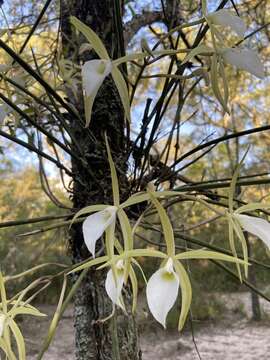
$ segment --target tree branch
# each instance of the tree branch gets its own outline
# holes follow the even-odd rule
[[[155,22],[159,21],[163,19],[163,15],[161,11],[144,11],[140,14],[136,15],[128,22],[126,24],[124,28],[124,38],[126,45],[130,42],[134,35],[144,26],[153,24]]]

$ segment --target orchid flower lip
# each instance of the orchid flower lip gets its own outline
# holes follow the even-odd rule
[[[111,73],[112,67],[112,63],[110,60],[102,59],[93,59],[95,60],[90,60],[84,63],[82,67],[82,75],[83,85],[86,95],[89,96],[95,97],[97,93],[99,88],[102,84],[105,78]]]
[[[173,266],[173,260],[170,256],[165,265],[155,272],[150,278],[147,284],[146,293],[148,305],[149,309],[155,319],[166,329],[166,320],[168,313],[175,303],[176,299],[177,299],[180,281],[178,276],[175,272]]]
[[[252,74],[261,79],[263,79],[265,75],[264,74],[264,68],[258,55],[254,50],[247,48],[223,48],[219,50],[219,53],[223,58],[225,62],[238,68],[239,69],[244,70]]]
[[[108,295],[112,302],[122,308],[122,310],[125,310],[124,306],[121,299],[121,293],[124,283],[124,264],[123,260],[118,260],[116,264],[116,274],[114,274],[112,268],[108,271],[105,283],[105,288]]]
[[[270,249],[270,223],[267,221],[261,218],[242,214],[234,214],[235,219],[239,222],[241,226],[244,230],[261,239],[268,248]]]
[[[115,206],[109,206],[105,208],[105,209],[90,215],[84,220],[82,228],[83,228],[83,235],[85,243],[90,253],[95,257],[95,248],[96,242],[102,235],[109,226],[114,223],[116,219],[116,215],[118,208]]]

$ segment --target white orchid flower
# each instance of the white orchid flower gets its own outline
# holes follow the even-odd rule
[[[264,68],[257,53],[254,51],[250,49],[246,48],[240,49],[232,48],[229,48],[221,50],[221,55],[226,63],[230,64],[237,67],[238,68],[247,71],[252,74],[259,78],[264,78]]]
[[[258,237],[264,242],[266,246],[270,249],[270,223],[267,221],[263,219],[256,217],[240,214],[234,214],[234,216],[238,221],[243,229],[248,232]]]
[[[5,321],[6,317],[4,314],[0,314],[0,338],[2,337],[4,330]]]
[[[96,241],[101,237],[104,232],[110,225],[114,223],[116,219],[116,215],[118,208],[115,206],[109,206],[103,210],[88,216],[84,222],[82,227],[83,231],[83,235],[85,243],[90,253],[95,257],[95,249]]]
[[[152,275],[149,280],[147,285],[146,292],[148,305],[151,312],[155,319],[160,323],[166,328],[166,318],[168,313],[174,304],[176,300],[178,294],[179,286],[179,279],[178,275],[174,272],[173,262],[172,258],[169,258],[165,266],[161,268]]]
[[[121,299],[121,292],[123,287],[124,281],[124,264],[123,260],[119,260],[116,264],[115,269],[115,274],[114,274],[112,269],[111,268],[107,274],[107,275],[105,283],[105,288],[108,295],[114,304],[118,305],[120,307],[124,310],[124,306]]]
[[[82,67],[82,78],[83,88],[85,92],[86,97],[90,100],[88,107],[88,114],[91,114],[92,107],[96,96],[100,87],[107,76],[111,73],[112,69],[112,61],[105,59],[98,59],[94,60],[90,60],[84,63]]]
[[[241,18],[230,11],[230,10],[226,9],[222,9],[215,12],[207,14],[207,19],[211,24],[229,27],[240,37],[243,38],[247,28],[244,22]]]
[[[112,69],[112,64],[110,60],[101,59],[98,59],[94,60],[90,60],[86,62],[85,63],[82,67],[82,73],[83,87],[87,96],[95,97],[98,91],[104,80],[110,73]]]

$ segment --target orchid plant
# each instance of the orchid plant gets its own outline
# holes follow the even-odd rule
[[[150,185],[147,192],[135,194],[123,203],[119,204],[119,189],[117,175],[106,135],[105,140],[111,173],[114,205],[92,205],[80,210],[73,218],[73,222],[84,215],[92,212],[96,213],[87,216],[82,225],[85,244],[94,258],[74,268],[70,273],[99,265],[98,270],[109,267],[105,283],[105,289],[113,304],[113,315],[116,305],[125,311],[125,306],[121,293],[124,286],[130,278],[133,294],[133,312],[136,308],[137,296],[137,279],[132,264],[139,266],[136,257],[154,257],[161,259],[161,267],[150,278],[147,284],[146,293],[149,310],[157,321],[165,327],[167,315],[178,297],[179,286],[181,290],[182,304],[178,327],[179,331],[183,328],[191,304],[192,294],[192,289],[187,271],[181,262],[182,260],[197,259],[212,259],[232,262],[238,265],[249,265],[246,260],[216,252],[204,250],[191,250],[176,254],[173,228],[170,220],[165,210],[158,199],[178,195],[177,191],[167,191],[155,192]],[[129,219],[124,209],[132,205],[149,200],[156,210],[160,219],[167,251],[163,252],[151,249],[134,249],[134,243],[133,239],[134,233]],[[96,242],[105,231],[105,255],[95,258],[95,248]],[[124,242],[124,248],[120,245],[115,232],[117,218],[119,222]]]
[[[108,140],[105,133],[105,143],[111,176],[113,199],[112,203],[91,205],[79,210],[69,223],[71,227],[74,222],[82,222],[82,230],[85,245],[91,257],[85,262],[68,269],[64,274],[66,280],[66,273],[85,271],[93,267],[97,270],[108,269],[104,285],[108,296],[112,302],[112,312],[108,318],[114,314],[116,308],[126,311],[123,289],[130,282],[133,297],[132,312],[136,310],[138,290],[138,282],[135,267],[138,267],[146,281],[146,297],[149,309],[155,319],[166,329],[166,317],[180,295],[181,305],[178,326],[180,332],[183,328],[192,303],[192,287],[186,267],[186,260],[204,259],[230,262],[236,265],[240,281],[242,281],[242,265],[247,278],[249,263],[247,245],[244,233],[246,231],[260,238],[270,250],[270,222],[257,216],[258,212],[269,209],[270,204],[250,203],[237,208],[234,198],[238,175],[246,154],[237,167],[232,179],[229,193],[228,210],[216,213],[227,218],[229,230],[229,242],[232,256],[220,252],[201,249],[186,249],[181,252],[176,249],[173,226],[164,205],[166,199],[177,196],[197,202],[215,211],[206,201],[194,195],[184,194],[177,191],[157,191],[149,185],[147,191],[135,193],[122,203],[120,199],[119,183]],[[180,64],[182,65],[198,56],[207,56],[209,66],[203,66],[187,75],[169,74],[163,76],[179,79],[187,79],[198,76],[210,77],[211,86],[215,96],[225,111],[229,114],[229,89],[224,64],[230,64],[241,70],[245,70],[259,78],[264,78],[264,68],[256,52],[246,47],[233,47],[229,46],[222,30],[227,28],[243,41],[247,29],[244,21],[229,10],[223,9],[208,14],[206,0],[202,0],[202,18],[176,27],[161,38],[160,42],[177,30],[206,23],[210,27],[211,46],[203,44],[192,49],[158,50],[151,49],[146,40],[141,40],[141,52],[132,53],[117,59],[112,59],[102,41],[94,31],[75,17],[71,17],[71,22],[79,32],[87,39],[88,43],[84,43],[79,52],[95,51],[98,58],[86,61],[83,65],[76,65],[76,70],[80,70],[81,80],[73,82],[73,64],[60,60],[60,74],[65,82],[75,92],[77,84],[81,82],[84,94],[85,120],[86,128],[90,125],[93,104],[100,88],[107,77],[111,76],[119,93],[127,121],[130,122],[130,103],[127,83],[119,68],[121,64],[150,57],[154,61],[160,56],[185,54]],[[11,335],[15,338],[19,359],[25,360],[25,349],[24,340],[20,330],[14,319],[18,314],[45,316],[23,299],[28,289],[12,299],[7,300],[5,285],[6,280],[0,272],[0,347],[10,360],[16,359],[12,346]],[[157,214],[160,222],[160,229],[166,246],[164,252],[153,248],[137,248],[134,239],[138,228],[145,218],[143,213],[137,218],[129,212],[129,207],[143,202],[146,209],[150,209]],[[147,281],[140,263],[140,258],[155,258],[160,260],[160,266]],[[65,292],[66,282],[59,301],[59,307],[53,319],[45,349],[54,334]],[[7,104],[0,106],[0,125],[12,110]],[[235,237],[241,242],[243,260],[238,255],[235,243]],[[96,244],[104,239],[104,251],[96,252]],[[74,285],[75,290],[79,282]]]
[[[25,301],[23,301],[23,296],[26,294],[27,290],[23,291],[18,297],[17,299],[8,300],[7,298],[5,286],[5,279],[0,271],[0,293],[1,297],[0,308],[0,347],[4,352],[8,359],[13,360],[19,359],[20,360],[25,360],[26,358],[25,345],[24,338],[19,327],[15,321],[15,317],[19,315],[29,315],[41,317],[46,316],[34,307]],[[12,339],[11,334],[15,340],[17,345],[18,357],[14,354],[12,348]]]
[[[121,291],[130,278],[133,294],[133,312],[136,308],[137,286],[137,280],[133,265],[140,266],[136,258],[145,257],[155,257],[161,259],[160,267],[148,280],[146,288],[146,295],[149,309],[156,320],[166,328],[166,316],[175,303],[181,287],[182,306],[179,321],[179,331],[183,328],[190,307],[192,296],[192,289],[188,274],[181,261],[188,259],[212,259],[232,262],[236,264],[240,280],[242,276],[240,266],[244,266],[246,277],[248,272],[248,258],[247,247],[242,228],[260,237],[269,245],[270,241],[267,232],[269,224],[264,220],[251,217],[241,213],[253,209],[261,209],[263,205],[256,205],[244,206],[234,211],[233,202],[234,191],[240,165],[233,177],[229,197],[229,210],[222,214],[228,219],[229,227],[229,241],[233,256],[206,250],[191,250],[176,254],[173,229],[170,219],[160,201],[167,197],[181,195],[174,191],[163,191],[157,192],[149,187],[147,192],[143,192],[133,195],[123,203],[120,203],[119,188],[117,175],[106,135],[105,140],[112,180],[113,204],[106,205],[102,204],[92,205],[80,210],[74,217],[72,221],[84,219],[82,227],[85,244],[93,258],[86,262],[75,267],[71,272],[87,269],[93,266],[99,265],[98,270],[109,267],[105,283],[105,289],[113,304],[113,313],[116,305],[125,311],[125,306]],[[224,64],[228,63],[248,72],[260,78],[264,77],[264,69],[257,54],[253,50],[246,48],[237,49],[225,46],[226,40],[218,27],[226,27],[233,31],[239,38],[243,39],[246,31],[245,22],[226,8],[212,13],[207,12],[206,0],[202,7],[203,18],[189,24],[180,25],[181,28],[195,25],[207,22],[210,29],[212,44],[211,48],[205,45],[201,45],[187,52],[182,64],[199,55],[205,55],[211,58],[210,72],[211,84],[214,94],[225,111],[229,112],[228,105],[229,93]],[[105,78],[111,74],[118,90],[126,113],[126,118],[130,119],[130,111],[128,97],[128,91],[125,81],[117,67],[122,63],[150,56],[172,54],[172,51],[152,51],[146,41],[142,39],[142,52],[128,55],[119,59],[111,60],[107,51],[101,40],[95,33],[73,16],[71,22],[87,39],[94,50],[101,59],[86,61],[82,67],[82,82],[85,94],[86,127],[90,122],[92,105],[99,89]],[[166,252],[149,249],[134,249],[134,236],[136,232],[137,224],[132,229],[132,222],[129,218],[126,209],[132,205],[146,201],[154,207],[159,216],[166,245]],[[105,255],[95,258],[96,242],[105,234]],[[241,241],[244,260],[238,258],[234,241],[234,232]],[[122,233],[123,247],[119,241],[116,229],[118,222]],[[195,73],[204,77],[206,69]],[[219,84],[220,78],[223,83],[223,94],[220,89]],[[185,52],[175,49],[174,53]],[[179,26],[169,32],[179,30]],[[248,221],[252,219],[253,225]]]

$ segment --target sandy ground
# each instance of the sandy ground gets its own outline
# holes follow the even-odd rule
[[[195,325],[194,336],[202,360],[268,360],[270,357],[270,304],[265,301],[261,301],[264,318],[262,322],[258,323],[250,321],[251,311],[248,293],[237,294],[221,295],[228,307],[228,315],[225,319],[218,323],[205,322]],[[155,328],[150,331],[145,332],[141,338],[141,345],[144,360],[167,360],[171,359],[192,360],[200,359],[196,352],[191,333],[187,331],[180,335],[173,331],[164,331],[159,328]],[[44,360],[70,360],[74,359],[73,325],[72,318],[72,308],[69,308],[63,318],[59,326],[54,342],[44,357]],[[36,359],[40,344],[48,326],[48,320],[30,320],[24,326],[28,352],[27,360],[32,360]],[[241,303],[242,305],[242,312],[247,316],[240,316],[231,311],[235,305]],[[54,309],[52,306],[40,306],[39,309],[50,315]]]

